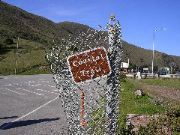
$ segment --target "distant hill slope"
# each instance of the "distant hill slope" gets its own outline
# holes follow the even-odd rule
[[[67,22],[55,23],[45,18],[27,12],[15,6],[13,6],[3,2],[0,2],[0,74],[11,74],[14,72],[15,66],[17,66],[19,73],[27,73],[36,72],[37,70],[41,70],[45,68],[47,64],[44,57],[45,53],[45,50],[53,45],[53,38],[58,44],[62,38],[67,38],[70,34],[73,38],[77,37],[78,33],[83,32],[87,32],[88,29],[93,29],[89,27],[89,26],[77,23],[71,22]],[[137,47],[124,41],[123,40],[124,54],[124,60],[130,59],[131,66],[143,66],[145,65],[150,66],[152,57],[152,51]],[[169,66],[169,63],[174,62],[180,70],[180,57],[176,56],[172,56],[159,52],[155,52],[155,64],[159,66],[159,67],[164,66]],[[17,51],[16,47],[17,37],[20,37],[20,42]],[[17,60],[17,65],[14,64]]]
[[[9,5],[9,4],[2,2],[0,2],[0,34],[1,38],[6,37],[14,38],[18,36],[24,39],[31,40],[46,44],[52,44],[52,40],[55,39],[57,40],[70,34],[76,33],[82,30],[85,31],[87,30],[88,26],[82,25],[77,23],[69,22],[65,22],[57,24],[43,17],[32,14],[17,7]]]
[[[53,22],[46,19],[42,17],[33,15],[19,8],[12,6],[9,5],[2,2],[0,4],[0,11],[1,9],[0,18],[0,24],[1,36],[10,37],[14,37],[19,36],[22,38],[30,39],[35,41],[40,40],[44,38],[52,38],[54,33],[57,33],[56,28]]]

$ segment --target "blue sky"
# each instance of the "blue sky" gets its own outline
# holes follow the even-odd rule
[[[148,49],[152,49],[153,35],[153,31],[156,30],[155,35],[155,49],[159,51],[174,55],[180,56],[180,0],[3,0],[9,3],[15,5],[27,11],[47,18],[55,22],[70,21],[76,22],[88,25],[94,28],[98,28],[98,24],[105,27],[109,17],[112,13],[116,15],[122,26],[122,31],[123,39],[130,43],[134,44],[140,47]],[[161,28],[166,27],[166,29],[164,32]]]

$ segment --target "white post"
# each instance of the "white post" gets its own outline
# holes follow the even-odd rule
[[[154,47],[155,49],[155,32],[159,31],[163,30],[161,31],[166,31],[166,28],[164,27],[159,28],[161,29],[154,29],[153,32],[153,52],[152,65],[152,75],[154,75],[154,64],[155,52]]]
[[[128,69],[129,67],[129,57],[128,59]]]

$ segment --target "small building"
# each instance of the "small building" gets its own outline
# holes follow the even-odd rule
[[[161,75],[165,75],[170,74],[170,68],[168,67],[161,67],[159,70],[158,74]]]
[[[121,62],[121,68],[124,69],[128,69],[129,67],[129,58],[127,63],[125,62]]]
[[[143,73],[149,73],[149,68],[143,68]]]
[[[121,62],[121,70],[126,73],[128,72],[129,64],[129,58],[127,63],[125,62]]]

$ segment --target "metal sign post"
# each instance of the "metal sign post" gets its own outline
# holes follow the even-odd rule
[[[81,91],[81,98],[80,96],[81,100],[81,104],[80,102],[81,106],[80,117],[80,125],[86,127],[87,125],[87,123],[84,117],[85,113],[85,104],[84,106],[85,100],[85,95],[82,89]]]
[[[120,25],[118,21],[116,21],[115,16],[111,16],[108,26],[109,45],[110,45],[108,52],[108,56],[110,61],[110,65],[112,70],[111,74],[108,76],[107,81],[106,103],[106,115],[107,119],[106,130],[106,134],[111,135],[115,135],[117,131],[118,127],[117,120],[118,122],[119,110],[119,100],[120,82],[119,78],[120,76],[120,66],[122,55],[122,49],[120,35],[121,37],[121,30]]]

